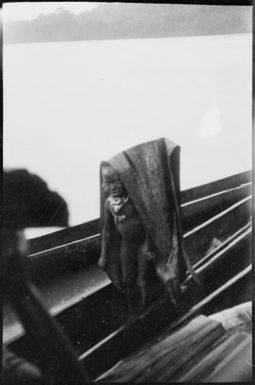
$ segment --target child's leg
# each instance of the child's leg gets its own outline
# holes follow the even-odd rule
[[[133,313],[137,308],[138,297],[137,288],[137,282],[136,284],[138,271],[137,260],[137,249],[133,245],[126,241],[122,239],[121,246],[121,252],[120,254],[121,262],[122,280],[125,293],[127,300],[130,313]]]
[[[152,255],[149,249],[149,241],[147,236],[145,240],[141,245],[138,250],[138,277],[137,284],[140,289],[141,293],[142,301],[142,307],[145,307],[147,300],[148,295],[147,290],[147,282],[146,277],[148,266],[148,262],[151,258],[152,260]]]

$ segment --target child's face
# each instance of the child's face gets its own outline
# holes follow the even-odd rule
[[[103,187],[108,194],[112,196],[115,196],[120,195],[124,193],[124,187],[114,169],[110,167],[106,167],[102,169],[103,183]]]

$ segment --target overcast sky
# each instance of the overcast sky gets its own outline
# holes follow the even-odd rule
[[[3,4],[3,21],[5,22],[21,20],[26,20],[33,19],[37,18],[40,14],[47,14],[51,13],[55,11],[59,8],[63,8],[71,11],[75,14],[78,14],[87,10],[90,10],[98,6],[98,3],[94,2],[41,2],[21,2],[17,3],[9,3]]]

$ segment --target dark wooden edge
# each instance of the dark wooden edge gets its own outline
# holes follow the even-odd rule
[[[199,275],[202,280],[210,281],[210,287],[205,287],[205,293],[201,293],[201,300],[196,303],[194,300],[195,296],[190,294],[197,289],[192,281],[189,283],[186,297],[183,304],[188,309],[181,318],[169,303],[168,298],[164,297],[150,307],[144,314],[129,321],[88,351],[81,355],[80,359],[93,377],[98,375],[112,366],[117,362],[133,352],[145,343],[156,334],[171,321],[173,322],[167,330],[172,330],[180,325],[202,310],[206,305],[239,280],[251,272],[251,266],[248,261],[249,257],[249,249],[251,242],[251,233],[246,233],[231,247],[227,247],[223,256],[220,252],[217,257],[199,271]],[[233,254],[235,262],[237,262],[234,272],[226,271],[225,279],[218,280],[214,277],[219,271],[233,260]],[[247,258],[243,261],[237,258],[242,250],[247,250]],[[102,362],[103,357],[107,358]],[[193,306],[190,310],[190,305]]]
[[[195,221],[191,215],[191,220],[187,217],[184,221],[184,239],[187,250],[193,264],[199,260],[209,247],[214,235],[222,242],[228,234],[227,229],[229,227],[230,233],[234,233],[239,227],[247,224],[251,215],[251,196],[247,196],[246,185],[238,190],[234,200],[232,195],[224,194],[226,199],[218,201],[218,197],[215,207],[210,205],[210,212],[206,215],[202,215],[196,210]],[[29,256],[27,262],[28,272],[31,278],[41,284],[45,281],[53,279],[55,275],[58,276],[67,271],[81,269],[85,267],[96,263],[100,254],[100,233],[98,235],[74,242],[64,246],[43,251]],[[195,233],[200,229],[197,233],[201,233],[201,239],[190,243],[191,240],[187,242],[186,238],[191,233]],[[228,226],[226,221],[229,215],[231,219]],[[220,225],[216,225],[217,220],[221,221],[221,217],[223,221]],[[238,215],[238,221],[236,221],[235,215]],[[201,249],[201,242],[205,244]],[[205,200],[201,203],[205,204],[207,200]],[[190,205],[188,213],[190,213],[191,205]],[[205,234],[209,230],[209,236]],[[201,204],[196,202],[195,206]],[[215,232],[213,229],[216,224]]]
[[[57,231],[43,236],[31,239],[29,241],[30,254],[32,254],[45,250],[69,243],[95,235],[100,233],[100,219],[98,218],[91,221]],[[248,171],[225,178],[190,189],[181,192],[181,204],[182,204],[223,191],[251,182],[251,171]]]
[[[81,323],[78,320],[85,311],[84,319],[82,322],[83,326],[86,330],[86,345],[88,349],[95,338],[95,334],[94,329],[97,329],[97,336],[101,336],[102,339],[106,334],[104,333],[111,332],[113,327],[121,324],[118,313],[115,314],[115,318],[112,323],[112,312],[114,311],[111,304],[111,298],[115,300],[118,307],[120,306],[122,301],[118,296],[118,293],[110,282],[106,286],[84,299],[77,299],[77,302],[73,304],[70,308],[64,309],[55,316],[61,325],[65,325],[64,327],[66,331],[69,330],[68,334],[72,339],[76,340],[75,333],[76,335],[75,328],[77,329],[75,322]],[[211,264],[214,257],[229,249],[233,250],[233,245],[229,245],[230,242],[226,241],[217,249],[208,255],[204,262]],[[20,338],[18,337],[13,340],[14,345],[21,346],[24,337]],[[241,235],[239,231],[236,235],[247,238],[247,235],[243,234],[247,231],[247,224],[242,228]],[[212,219],[209,223],[204,224],[206,228],[214,223]],[[190,232],[186,237],[191,239],[194,232]],[[202,230],[204,231],[204,228],[198,228],[195,232]],[[240,207],[247,204],[247,202],[243,202]],[[232,235],[230,235],[230,241],[234,240]],[[95,323],[97,318],[99,324]],[[80,344],[75,347],[79,349]],[[239,206],[233,210],[239,209]],[[189,278],[187,282],[191,282]],[[88,332],[90,337],[88,340]],[[79,339],[81,342],[81,334]],[[72,324],[70,326],[70,320]],[[78,318],[76,317],[80,314]]]
[[[203,307],[208,306],[209,302],[218,297],[238,281],[251,272],[251,265],[249,265],[221,285],[195,305],[181,317],[174,310],[166,297],[156,303],[145,313],[141,316],[129,321],[113,333],[91,349],[80,356],[80,360],[88,370],[91,377],[95,378],[116,364],[119,360],[123,359],[141,347],[157,334],[166,327],[170,330],[174,330],[195,315],[202,311]],[[172,320],[172,325],[168,326]]]
[[[243,302],[247,300],[250,283],[251,278],[252,266],[249,265],[217,289],[190,308],[183,316],[179,316],[174,320],[169,319],[169,324],[165,326],[165,328],[160,331],[161,336],[165,334],[173,333],[192,319],[200,314],[209,315],[214,313],[239,304],[237,298]],[[95,382],[105,381],[104,378],[107,373],[113,367],[109,367],[105,373],[100,373],[99,377],[95,379]],[[236,295],[240,290],[241,287],[246,289],[246,292],[243,297]],[[86,354],[80,356],[80,360],[86,365]],[[154,341],[158,340],[155,335],[150,338],[150,344]],[[145,348],[143,347],[149,345],[148,341],[145,341],[145,345],[139,347],[138,350]],[[224,309],[223,304],[227,304]]]
[[[249,183],[241,186],[212,195],[208,198],[203,198],[200,200],[191,202],[182,207],[181,214],[182,214],[183,230],[185,232],[189,231],[209,219],[220,213],[237,202],[243,199],[248,199],[251,193],[251,187]],[[58,254],[64,262],[65,259],[75,258],[77,262],[81,261],[89,265],[96,262],[95,254],[100,254],[100,233],[86,238],[78,239],[69,243],[64,244],[29,255],[29,263],[37,263],[43,259],[45,263],[52,262],[57,258]]]
[[[227,190],[238,186],[244,184],[251,182],[252,178],[252,173],[249,169],[249,171],[244,172],[215,181],[186,190],[181,193],[181,203],[183,204],[195,200],[199,199],[203,197],[211,195],[221,191]]]
[[[74,226],[63,229],[46,235],[28,240],[29,242],[30,254],[62,245],[67,244],[80,239],[84,239],[85,237],[89,237],[99,233],[100,229],[100,218],[91,221]]]
[[[229,189],[216,194],[201,198],[202,199],[189,202],[181,207],[182,223],[183,231],[188,231],[223,211],[237,202],[247,197],[251,196],[251,184],[244,184],[244,185]]]

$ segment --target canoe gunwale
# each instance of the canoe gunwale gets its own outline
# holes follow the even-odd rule
[[[90,368],[93,361],[96,360],[97,354],[100,358],[107,352],[109,353],[112,349],[112,362],[107,365],[101,367],[96,362],[94,369],[92,369],[90,374],[94,380],[115,365],[118,361],[127,357],[132,354],[143,346],[145,342],[138,344],[136,342],[132,342],[132,347],[127,349],[127,355],[122,353],[123,349],[121,347],[125,341],[131,340],[133,335],[137,335],[138,331],[142,332],[148,323],[151,324],[151,312],[155,314],[161,314],[160,308],[168,306],[168,302],[167,298],[162,298],[159,303],[155,304],[141,316],[127,322],[118,329],[102,340],[90,349],[79,356],[79,360],[87,367]],[[252,265],[250,264],[245,268],[218,288],[196,304],[182,316],[175,321],[171,322],[169,317],[170,325],[165,321],[165,327],[160,330],[174,331],[186,322],[205,309],[209,305],[241,280],[248,277],[252,271]],[[151,334],[150,338],[155,338],[158,332],[157,326],[155,332]],[[116,354],[115,348],[120,350],[120,355]]]
[[[251,200],[251,197],[245,197],[242,201],[238,202],[229,208],[218,215],[214,216],[209,220],[196,227],[191,231],[184,234],[185,244],[194,235],[198,236],[200,231],[202,230],[204,231],[210,225],[215,224],[222,218],[227,215],[232,211],[234,212],[237,208],[243,206],[247,201]],[[69,304],[65,307],[62,306],[57,310],[53,312],[50,310],[51,313],[54,317],[64,312],[71,307],[83,302],[88,297],[92,294],[90,293],[87,295],[82,295],[82,297],[74,298],[71,305]],[[198,261],[199,266],[196,263],[192,264],[194,268],[199,267],[204,259],[204,261],[208,260],[217,254],[220,250],[224,250],[226,245],[230,242],[228,237],[221,245],[210,253],[209,254],[205,254],[203,258]],[[106,281],[104,285],[97,288],[93,293],[100,292],[103,288],[108,287],[112,285],[110,281]],[[241,232],[250,226],[248,222],[246,225],[242,227],[239,231]],[[100,238],[99,233],[98,235],[90,238],[89,241],[92,242],[96,239],[96,237]],[[8,341],[8,343],[13,341],[18,338],[23,334],[19,334],[19,335]],[[191,279],[187,276],[186,281]],[[229,237],[233,239],[233,234]]]
[[[230,212],[234,212],[236,208],[246,205],[249,200],[251,200],[251,196],[247,196],[225,210],[199,225],[195,227],[190,231],[188,231],[184,234],[185,242],[189,239],[191,239],[193,234],[199,234],[199,230],[206,229],[209,224],[210,225],[219,221],[225,216],[227,216]],[[100,232],[87,237],[63,244],[56,249],[61,250],[65,250],[74,246],[79,245],[82,247],[88,244],[92,244],[100,241]],[[227,281],[226,285],[220,286],[226,288],[222,291],[228,290],[230,286],[239,280],[249,276],[251,273],[251,266],[249,265],[234,277]],[[104,345],[103,340],[99,341],[84,353],[80,355],[80,361],[86,361],[86,356],[89,360],[93,357],[89,356],[98,350],[93,348],[97,347],[98,348]],[[209,260],[219,254],[221,250],[225,250],[228,243],[230,243],[229,238],[225,244],[220,246],[207,255],[203,256]],[[69,312],[72,307],[74,310],[76,305],[81,304],[86,300],[86,296],[73,302],[73,304],[67,308],[55,313],[54,316],[64,313],[67,309]],[[54,248],[29,255],[29,259],[34,259],[44,257],[49,251],[56,252],[55,246]],[[111,343],[111,339],[118,336],[118,330],[125,332],[126,323],[119,329],[114,331],[106,337],[107,343]],[[214,297],[221,294],[222,292],[221,287],[214,292],[218,291],[218,295],[212,296],[213,292],[206,297],[210,297],[212,302],[216,297]],[[246,229],[250,228],[250,223],[248,223],[239,230],[238,230],[242,236]],[[110,281],[96,291],[99,293],[102,289],[112,286],[111,285]],[[249,185],[251,183],[247,183],[229,190],[235,190],[235,191]],[[14,343],[19,339],[20,335],[14,337],[12,340],[8,341],[8,345]],[[162,305],[167,306],[167,300],[163,298],[160,302]],[[207,197],[204,197],[195,201],[205,201]],[[214,195],[217,196],[221,196],[220,191]],[[230,236],[235,237],[236,233],[235,233]],[[201,264],[203,265],[206,260],[204,260]],[[214,196],[212,193],[210,199]],[[207,305],[205,302],[204,304],[205,308]],[[194,268],[197,264],[193,264]],[[224,194],[227,192],[224,189]],[[189,202],[185,205],[188,206]]]
[[[92,235],[81,237],[73,241],[64,243],[64,242],[60,245],[48,248],[37,252],[33,252],[28,255],[28,260],[30,261],[38,259],[52,255],[60,252],[64,252],[68,253],[72,252],[72,248],[79,248],[75,251],[81,251],[86,253],[85,246],[94,243],[99,243],[101,235],[100,232],[98,232]],[[180,207],[186,210],[192,206],[202,202],[202,201],[213,200],[215,197],[224,198],[224,195],[236,192],[252,184],[247,182],[247,184],[240,186],[214,194],[202,198],[194,201],[188,202]],[[184,223],[188,218],[191,212],[185,211],[182,214],[182,219]],[[226,210],[231,210],[234,205],[233,205],[215,215],[223,216]],[[188,231],[194,232],[198,226],[194,225],[192,229],[185,232],[184,237],[187,236]],[[244,201],[248,200],[252,196],[249,195],[242,199]],[[214,214],[211,218],[207,219],[207,221],[211,221],[215,216]],[[242,203],[240,199],[237,203],[233,203],[238,205]],[[203,223],[207,223],[204,220]]]
[[[31,255],[37,254],[46,250],[50,250],[63,244],[68,244],[77,241],[77,239],[85,239],[100,233],[100,219],[98,218],[88,222],[67,228],[42,236],[28,240],[31,251]],[[195,187],[181,191],[181,204],[184,209],[188,202],[196,201],[200,201],[212,195],[225,193],[228,190],[236,189],[237,187],[242,188],[251,183],[251,171],[247,171],[214,181]]]

